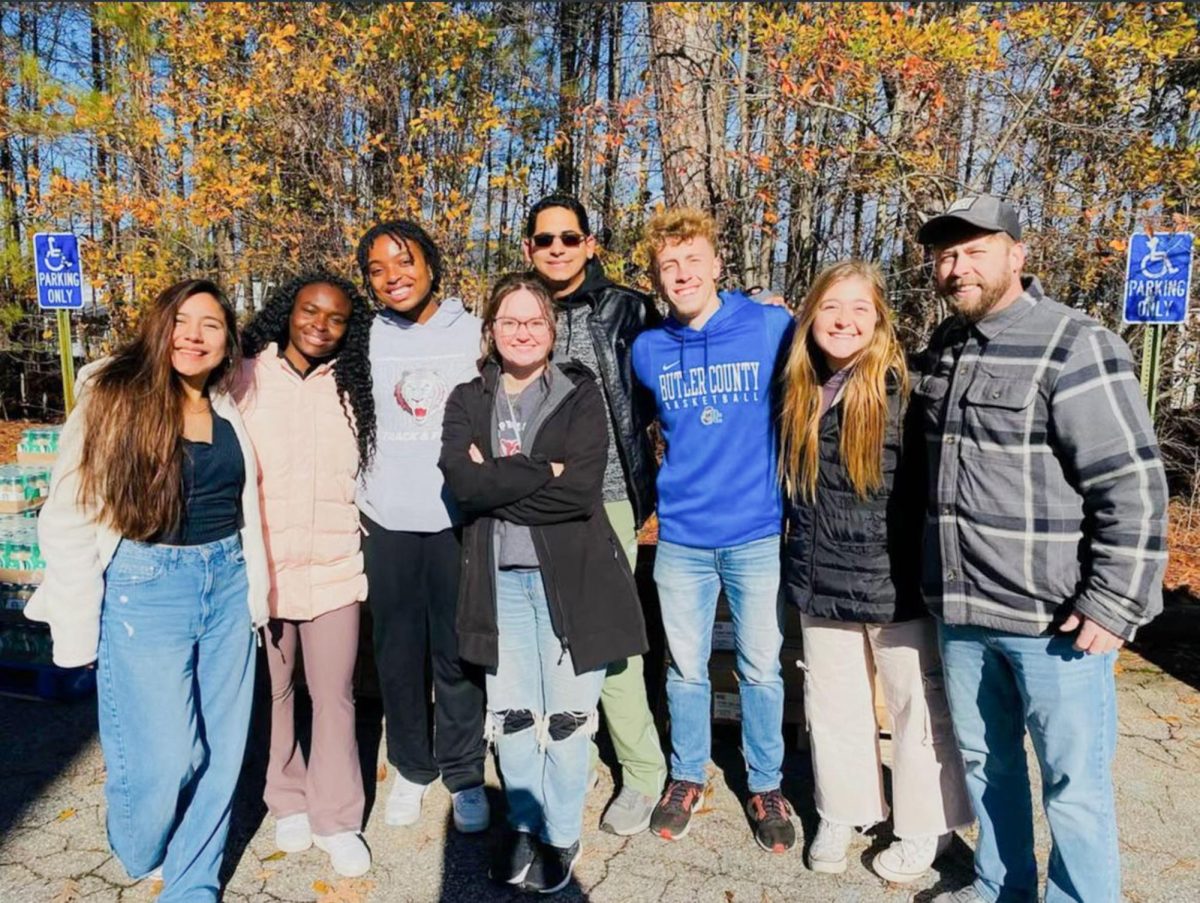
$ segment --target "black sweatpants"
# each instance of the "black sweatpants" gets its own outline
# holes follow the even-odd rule
[[[451,792],[481,785],[484,779],[485,744],[483,737],[485,697],[481,672],[458,657],[455,620],[461,565],[461,538],[455,529],[426,533],[387,530],[362,515],[363,526],[368,532],[363,541],[364,563],[369,586],[369,603],[374,624],[373,641],[385,718],[388,759],[407,780],[423,785],[440,777]],[[430,674],[434,699],[432,725],[430,715]]]

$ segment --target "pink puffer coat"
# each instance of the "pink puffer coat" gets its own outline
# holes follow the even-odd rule
[[[257,357],[243,362],[234,393],[257,456],[264,537],[271,581],[269,603],[271,617],[292,620],[308,620],[366,598],[367,586],[360,546],[360,522],[355,500],[358,456],[355,434],[339,399],[331,363],[319,364],[303,379],[270,343]]]

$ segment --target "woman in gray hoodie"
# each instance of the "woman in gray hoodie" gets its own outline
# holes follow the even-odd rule
[[[421,226],[405,219],[376,224],[360,239],[356,257],[365,287],[380,306],[370,336],[370,356],[377,424],[377,449],[372,466],[360,478],[358,501],[364,529],[363,551],[374,630],[374,647],[386,722],[388,758],[398,773],[386,803],[385,820],[388,825],[411,825],[419,819],[424,795],[439,775],[452,795],[454,825],[462,834],[487,830],[491,816],[484,789],[483,680],[459,659],[454,623],[461,563],[461,518],[437,468],[445,402],[454,387],[475,377],[482,323],[456,298],[438,299],[443,264],[437,246]],[[436,704],[430,724],[430,672]]]

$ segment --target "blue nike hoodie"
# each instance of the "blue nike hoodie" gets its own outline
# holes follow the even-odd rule
[[[721,292],[721,308],[697,331],[671,318],[639,335],[633,345],[633,367],[638,380],[653,393],[667,449],[657,479],[659,534],[662,540],[696,548],[718,548],[738,545],[780,533],[782,513],[781,493],[776,475],[777,437],[773,415],[771,384],[778,356],[791,332],[792,318],[785,308],[760,305],[738,292]]]

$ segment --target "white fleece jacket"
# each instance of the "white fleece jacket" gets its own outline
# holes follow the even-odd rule
[[[78,403],[65,424],[60,440],[59,457],[52,473],[49,494],[38,518],[38,536],[46,566],[43,582],[26,605],[25,617],[51,625],[54,663],[64,668],[90,664],[97,659],[101,608],[105,585],[105,573],[122,537],[97,519],[97,510],[80,506],[77,500],[80,479],[79,468],[83,450],[85,414],[89,400],[88,381],[103,362],[96,362],[81,370],[77,385]],[[233,425],[243,455],[245,478],[241,499],[243,523],[240,529],[249,589],[247,601],[254,630],[267,623],[269,578],[259,509],[258,476],[255,454],[237,406],[228,394],[215,394],[210,398],[213,411]]]

